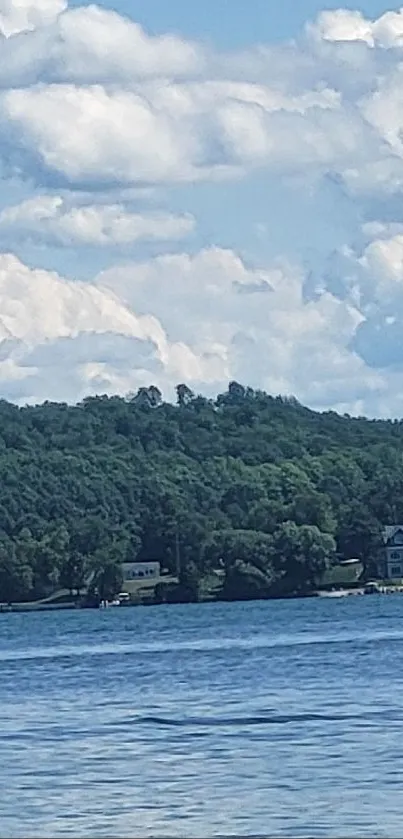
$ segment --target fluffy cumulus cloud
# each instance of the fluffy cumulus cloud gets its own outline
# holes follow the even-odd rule
[[[59,195],[43,195],[28,199],[16,205],[6,207],[0,213],[0,239],[15,240],[20,237],[34,241],[63,245],[123,246],[142,240],[173,240],[180,239],[190,233],[194,227],[194,218],[189,215],[178,216],[168,213],[156,212],[140,213],[131,211],[121,204],[75,204]]]
[[[0,168],[5,194],[17,183],[24,196],[12,201],[2,196],[0,211],[0,246],[11,253],[0,254],[0,381],[3,395],[21,402],[52,398],[76,399],[93,392],[125,392],[152,381],[170,395],[179,380],[206,392],[223,387],[233,377],[273,392],[292,393],[310,405],[377,414],[401,412],[398,383],[403,363],[403,216],[399,208],[403,184],[403,105],[402,86],[403,10],[391,11],[374,20],[355,10],[323,11],[294,42],[223,54],[174,34],[151,36],[135,21],[97,5],[70,7],[62,0],[0,0]],[[311,191],[326,180],[336,185],[364,223],[333,254],[314,282],[310,270],[281,254],[277,260],[255,257],[252,266],[234,250],[220,246],[220,228],[208,235],[201,229],[198,249],[176,244],[197,229],[198,222],[186,205],[186,197],[212,182],[224,195],[229,180],[245,181],[257,173],[294,183],[295,189]],[[66,276],[30,266],[12,253],[32,253],[32,244],[40,244],[44,266],[48,248],[74,250],[79,265],[81,248],[112,254],[102,271],[80,283],[67,268]],[[145,258],[135,253],[139,242],[154,244]],[[153,205],[141,200],[141,190],[155,190]]]
[[[348,42],[361,41],[366,43],[369,47],[394,48],[403,46],[403,9],[387,12],[377,19],[373,20],[366,18],[362,12],[346,9],[340,9],[332,11],[325,11],[320,14],[317,22],[308,29],[320,39],[333,42]]]
[[[330,403],[343,408],[353,405],[357,409],[384,393],[383,377],[364,363],[351,344],[364,318],[352,301],[339,299],[327,289],[317,299],[305,300],[303,275],[291,266],[279,264],[265,270],[250,267],[232,251],[211,247],[190,257],[185,253],[160,257],[144,262],[131,263],[103,271],[89,284],[75,282],[45,271],[30,270],[14,257],[4,256],[0,265],[0,374],[4,393],[23,402],[47,398],[75,398],[94,391],[126,393],[143,383],[154,381],[170,395],[178,380],[208,391],[224,387],[229,378],[238,378],[274,392],[293,393],[321,408]]]
[[[151,261],[112,268],[97,277],[96,286],[112,290],[138,312],[146,312],[150,293],[154,302],[153,308],[169,336],[178,345],[181,341],[192,351],[193,361],[181,369],[187,382],[198,384],[207,373],[205,364],[208,358],[211,383],[220,386],[230,377],[262,387],[271,392],[293,394],[319,408],[332,404],[343,410],[349,408],[359,412],[365,405],[374,408],[385,387],[382,376],[365,364],[351,344],[365,318],[351,295],[341,299],[327,289],[308,300],[304,292],[305,277],[297,268],[281,263],[265,270],[249,267],[234,251],[210,248],[190,257],[185,254],[160,257]],[[203,367],[198,369],[194,362],[197,358],[202,360]]]
[[[378,117],[384,99],[399,95],[399,80],[378,81],[381,60],[373,62],[368,73],[368,58],[359,50],[349,55],[350,73],[340,72],[343,44],[385,48],[398,46],[403,15],[395,12],[371,23],[360,14],[344,10],[323,13],[294,54],[296,72],[281,71],[281,60],[273,50],[251,54],[237,64],[233,57],[206,53],[205,49],[174,36],[150,37],[134,22],[111,11],[93,6],[65,9],[47,0],[14,9],[17,22],[2,45],[4,57],[0,68],[0,138],[5,166],[39,180],[52,178],[76,187],[91,184],[173,183],[236,176],[260,166],[291,173],[310,167],[317,173],[336,172],[349,183],[364,166],[378,164],[401,152],[388,136],[399,131],[399,113],[395,114],[388,135]],[[352,97],[351,70],[365,64],[367,89]],[[330,43],[340,45],[336,51],[319,49]],[[14,19],[6,5],[3,20]],[[382,91],[390,82],[393,90]]]
[[[317,173],[336,172],[348,186],[357,184],[366,166],[390,166],[394,177],[393,161],[401,165],[402,154],[398,139],[401,124],[399,62],[397,57],[385,76],[382,53],[400,46],[403,30],[403,13],[391,12],[376,21],[367,20],[361,13],[345,10],[322,13],[293,51],[267,48],[239,57],[216,54],[177,36],[148,36],[137,23],[96,5],[64,9],[59,0],[2,0],[0,15],[7,38],[3,40],[0,74],[0,143],[5,167],[37,180],[50,179],[77,187],[105,184],[168,183],[237,176],[259,166],[291,174],[309,167]]]
[[[3,131],[5,156],[8,163],[19,167],[24,164],[35,178],[43,178],[44,173],[75,187],[85,185],[183,182],[236,175],[259,166],[295,171],[303,166],[328,167],[342,160],[344,165],[355,163],[358,150],[365,142],[365,131],[359,121],[351,119],[340,107],[340,96],[334,91],[326,90],[293,96],[282,95],[263,86],[229,81],[204,81],[168,83],[159,81],[134,85],[129,88],[108,88],[99,84],[81,86],[65,83],[16,88],[3,92],[0,98],[0,138]]]
[[[0,32],[6,37],[18,34],[22,32],[35,30],[39,27],[47,25],[54,22],[58,17],[67,7],[65,0],[3,0],[0,4]]]
[[[145,183],[174,183],[237,176],[260,166],[288,174],[311,169],[318,174],[337,173],[349,189],[365,177],[366,167],[383,167],[383,180],[390,183],[402,163],[400,96],[401,85],[399,57],[385,65],[383,52],[397,49],[403,42],[403,12],[389,12],[373,22],[358,12],[343,9],[322,13],[295,48],[257,50],[238,57],[213,53],[176,35],[149,36],[136,22],[95,5],[65,9],[61,0],[0,0],[0,21],[4,34],[0,75],[0,147],[5,168],[38,181],[53,180],[75,187]]]
[[[55,397],[73,399],[88,392],[126,392],[149,380],[150,376],[161,384],[171,375],[174,379],[183,377],[190,370],[201,379],[207,378],[214,363],[207,354],[205,359],[196,359],[191,348],[182,342],[169,339],[163,326],[156,316],[148,312],[138,313],[110,288],[69,280],[49,271],[30,269],[13,255],[5,254],[0,257],[0,378],[3,394],[27,401]]]
[[[24,84],[42,81],[84,83],[117,81],[129,83],[135,78],[184,77],[200,72],[205,59],[197,46],[171,35],[151,37],[137,23],[110,10],[93,5],[69,9],[63,0],[39,0],[39,2],[15,3],[11,0],[2,0],[6,5],[2,18],[4,35],[18,34],[23,30],[29,29],[31,33],[10,39],[2,46],[8,64],[0,72],[0,78],[6,84],[8,79]]]

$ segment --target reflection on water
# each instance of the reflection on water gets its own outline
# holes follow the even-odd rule
[[[403,781],[403,748],[400,744],[403,718],[403,598],[363,598],[144,608],[101,611],[0,615],[1,712],[0,837],[198,837],[202,836],[347,837],[398,837],[402,835],[400,792]]]

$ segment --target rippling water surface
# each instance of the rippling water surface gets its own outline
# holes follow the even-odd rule
[[[184,606],[70,612],[0,615],[0,837],[7,837],[214,837],[218,836],[329,837],[401,837],[403,833],[403,596]]]

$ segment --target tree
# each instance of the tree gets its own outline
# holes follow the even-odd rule
[[[273,536],[274,550],[276,556],[275,565],[278,576],[277,588],[285,593],[292,592],[302,592],[311,589],[317,582],[334,557],[336,546],[335,540],[328,534],[322,533],[316,526],[304,525],[300,526],[291,521],[286,521],[277,528]]]
[[[149,387],[140,387],[134,401],[141,407],[155,408],[161,405],[162,401],[162,396],[160,390],[155,386],[153,385]]]
[[[164,402],[156,385],[140,388],[135,398],[102,395],[88,398],[78,405],[49,403],[21,408],[0,400],[0,594],[14,600],[39,599],[62,586],[80,593],[96,579],[103,591],[113,592],[119,581],[118,567],[126,560],[157,560],[176,580],[178,544],[180,561],[180,585],[171,579],[172,597],[182,596],[185,587],[201,598],[208,587],[208,579],[223,579],[226,597],[266,597],[310,592],[334,557],[362,559],[367,577],[375,574],[381,549],[383,525],[399,523],[403,515],[403,422],[372,421],[339,416],[335,412],[317,413],[289,398],[275,397],[231,381],[227,391],[214,399],[195,395],[186,384],[177,385],[177,405]]]
[[[33,575],[32,570],[28,563],[18,559],[13,546],[8,540],[3,540],[0,544],[0,602],[10,603],[23,600],[28,600],[32,589]]]
[[[329,497],[323,493],[320,493],[314,490],[307,489],[305,492],[299,493],[295,496],[291,504],[288,506],[287,513],[288,518],[299,525],[313,525],[323,532],[334,533],[336,528],[336,520],[334,515]]]
[[[95,572],[94,577],[91,583],[91,589],[96,592],[101,600],[113,600],[118,593],[122,590],[123,579],[122,566],[118,563],[111,560],[100,565]]]
[[[78,597],[80,596],[81,591],[84,587],[86,580],[87,565],[85,556],[77,551],[72,551],[62,565],[60,573],[60,585],[69,590],[70,596],[72,596],[75,590]]]
[[[225,530],[215,532],[205,544],[204,549],[204,563],[211,568],[219,568],[223,564],[225,571],[225,576],[223,588],[223,598],[228,599],[249,599],[256,596],[263,597],[268,596],[275,580],[275,573],[273,563],[273,542],[271,537],[264,533],[245,530]]]
[[[378,561],[382,547],[381,524],[372,514],[368,507],[360,501],[356,500],[348,505],[340,507],[338,524],[336,536],[339,552],[345,559],[353,558],[360,559],[364,566],[364,575],[370,577],[377,574]]]
[[[200,578],[200,570],[194,561],[189,561],[180,571],[179,581],[185,599],[195,603],[199,600]]]
[[[177,404],[181,407],[187,407],[194,400],[195,396],[192,390],[185,384],[180,384],[176,386],[177,400]]]

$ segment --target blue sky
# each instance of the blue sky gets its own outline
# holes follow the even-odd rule
[[[198,392],[215,393],[234,378],[275,393],[291,393],[311,407],[375,416],[402,415],[403,328],[403,102],[403,11],[380,0],[342,4],[317,0],[206,0],[202,5],[182,0],[104,0],[96,6],[62,0],[27,0],[26,6],[0,1],[0,394],[21,404],[49,399],[78,400],[90,393],[126,393],[152,381],[171,399],[176,382],[185,381]]]
[[[169,31],[179,32],[189,38],[202,39],[213,42],[220,49],[238,49],[258,43],[267,43],[296,37],[308,20],[313,19],[324,9],[340,9],[340,3],[332,1],[310,0],[254,0],[246,4],[245,0],[206,0],[201,4],[184,0],[123,0],[125,2],[101,3],[139,21],[152,33],[159,34]],[[378,17],[392,7],[381,0],[369,0],[368,2],[342,3],[344,8],[357,9],[371,17]]]

